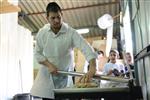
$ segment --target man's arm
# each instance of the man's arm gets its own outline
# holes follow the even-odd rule
[[[96,60],[97,56],[94,50],[88,42],[80,35],[75,31],[72,36],[73,44],[73,46],[80,49],[84,55],[87,61],[89,61],[89,71],[83,76],[79,79],[79,82],[85,83],[90,81],[94,74],[95,74],[96,70]]]
[[[39,31],[38,35],[36,37],[36,42],[34,55],[35,57],[38,62],[39,63],[45,65],[45,67],[47,67],[52,74],[56,74],[57,73],[57,69],[53,64],[49,62],[45,56],[43,54],[43,42],[41,36],[42,38],[41,34],[43,34],[41,32],[43,31]]]
[[[95,75],[96,71],[96,59],[94,58],[90,60],[89,63],[89,71],[88,72],[90,75],[91,76]]]
[[[57,68],[54,66],[56,65],[54,65],[47,60],[43,61],[41,61],[38,63],[45,65],[47,68],[48,66],[49,71],[53,74],[57,74]]]
[[[96,59],[94,58],[90,60],[89,63],[89,71],[79,79],[80,84],[81,83],[85,83],[90,82],[92,77],[93,77],[94,74],[95,76],[96,70]]]

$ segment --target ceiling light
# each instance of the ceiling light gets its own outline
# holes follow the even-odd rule
[[[83,28],[85,29],[77,29],[77,32],[80,34],[85,34],[89,32],[89,29],[87,28]]]
[[[113,24],[113,20],[112,16],[108,14],[104,14],[104,15],[100,17],[97,21],[98,26],[102,29],[107,29],[107,28],[112,26]]]

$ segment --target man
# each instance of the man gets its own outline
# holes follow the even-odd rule
[[[36,40],[35,56],[37,60],[40,64],[41,65],[40,69],[33,86],[31,90],[31,94],[34,96],[42,97],[43,99],[44,100],[50,100],[54,99],[54,96],[53,89],[58,88],[65,88],[67,84],[68,77],[58,73],[57,71],[60,70],[67,71],[72,67],[73,67],[73,58],[72,52],[74,47],[78,48],[82,51],[86,58],[88,62],[89,60],[90,66],[89,71],[83,76],[79,79],[79,82],[83,82],[84,83],[90,81],[91,77],[95,74],[96,70],[95,66],[96,66],[95,58],[97,57],[94,51],[91,47],[76,31],[76,30],[71,27],[67,24],[62,21],[62,17],[63,15],[61,9],[57,3],[53,2],[52,2],[48,4],[46,9],[47,17],[49,24],[47,24],[41,29],[40,30],[37,35]]]

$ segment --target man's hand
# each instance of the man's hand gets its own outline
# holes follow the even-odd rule
[[[45,65],[47,68],[48,66],[48,69],[51,74],[55,74],[56,75],[57,74],[57,70],[56,66],[51,63],[47,60],[43,61],[38,63]]]
[[[92,73],[94,72],[87,72],[86,74],[82,76],[79,80],[79,83],[89,83],[91,80],[93,76],[94,75],[96,75]]]
[[[91,61],[90,59],[89,66],[90,64],[89,70],[86,74],[82,76],[79,80],[80,83],[85,83],[90,82],[93,76],[95,75],[96,71],[96,59],[92,59]]]
[[[50,64],[52,65],[48,66],[49,72],[52,74],[56,75],[57,73],[57,69],[54,65]]]

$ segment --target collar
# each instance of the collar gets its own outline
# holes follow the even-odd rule
[[[68,24],[63,22],[61,28],[58,33],[58,34],[62,33],[66,33],[68,29]],[[50,24],[46,24],[44,27],[48,30],[46,31],[52,31],[50,27]]]

